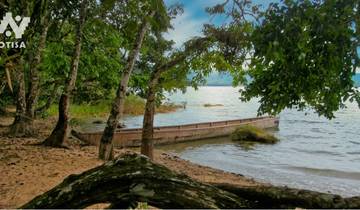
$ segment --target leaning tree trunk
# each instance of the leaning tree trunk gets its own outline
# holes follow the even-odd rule
[[[46,146],[59,147],[63,147],[64,142],[66,141],[69,130],[69,115],[70,97],[72,92],[75,87],[75,83],[76,81],[81,51],[81,44],[83,32],[83,28],[85,21],[87,0],[83,0],[80,11],[79,18],[76,35],[75,48],[72,60],[71,70],[70,75],[65,84],[65,89],[60,98],[59,107],[59,113],[58,120],[56,126],[49,137],[42,143]]]
[[[148,156],[151,159],[153,159],[154,141],[153,139],[154,129],[155,102],[156,93],[158,86],[159,80],[162,74],[173,67],[186,59],[187,53],[183,53],[172,60],[165,64],[161,65],[155,69],[152,73],[150,80],[148,84],[147,100],[146,101],[144,117],[143,122],[142,136],[141,149],[141,154]],[[187,52],[194,46],[188,47],[186,51]]]
[[[69,107],[70,103],[69,100],[69,96],[66,94],[62,94],[58,105],[58,120],[56,125],[50,136],[46,139],[44,141],[42,144],[46,146],[57,147],[63,147],[67,137],[69,129]]]
[[[151,159],[153,159],[153,150],[154,146],[153,137],[154,132],[153,130],[154,126],[155,104],[155,98],[159,79],[163,73],[177,65],[182,62],[190,55],[195,52],[200,53],[207,49],[208,45],[204,44],[212,39],[205,37],[203,38],[198,38],[186,45],[184,51],[180,53],[171,60],[165,64],[157,65],[155,69],[152,73],[151,78],[148,84],[148,88],[147,99],[145,107],[145,110],[143,122],[142,138],[141,149],[141,153],[147,156]]]
[[[148,16],[143,22],[138,33],[134,46],[128,58],[128,60],[124,70],[122,74],[120,83],[112,107],[109,118],[108,117],[107,123],[100,142],[99,151],[99,158],[105,160],[111,160],[113,157],[113,147],[112,143],[113,137],[120,119],[122,118],[127,88],[130,76],[134,67],[135,61],[139,53],[146,33],[150,24],[149,25]],[[151,11],[150,17],[155,16],[155,11]]]
[[[16,70],[11,72],[14,72],[17,83],[18,81],[16,92],[16,113],[14,121],[10,128],[10,132],[8,133],[12,136],[19,137],[29,136],[33,135],[30,128],[29,127],[28,120],[26,114],[26,102],[25,81],[23,63],[23,62],[22,58],[16,58],[17,62],[14,67]],[[12,68],[10,63],[8,63],[6,68]]]
[[[30,65],[30,76],[29,91],[27,99],[27,103],[26,112],[27,116],[31,119],[30,122],[32,123],[35,116],[35,111],[38,99],[39,91],[39,85],[40,81],[39,72],[39,66],[41,62],[44,49],[45,49],[47,35],[49,24],[48,16],[46,10],[44,16],[42,19],[42,32],[41,32],[38,45],[36,49],[34,57]],[[44,9],[47,10],[47,4]]]
[[[147,97],[143,122],[142,136],[141,147],[141,154],[145,155],[151,159],[152,160],[153,159],[153,155],[154,141],[153,143],[154,125],[155,105],[156,87],[158,82],[158,78],[154,77],[149,83]]]
[[[252,206],[244,199],[242,199],[231,193],[221,190],[210,185],[200,183],[191,179],[185,175],[176,174],[163,166],[153,163],[143,156],[133,155],[127,155],[85,172],[79,175],[72,175],[67,178],[60,184],[46,193],[35,198],[20,208],[42,209],[47,208],[58,208],[67,209],[84,208],[93,204],[102,203],[112,203],[111,207],[124,209],[137,207],[137,202],[146,202],[150,205],[161,209],[176,208],[182,209],[187,208],[206,209],[223,208],[248,208]]]

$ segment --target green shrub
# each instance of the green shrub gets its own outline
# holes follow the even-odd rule
[[[262,143],[273,144],[279,141],[280,140],[273,135],[269,133],[264,130],[254,126],[247,125],[245,126],[240,127],[233,132],[231,136],[232,140],[242,141],[246,141],[257,142]]]

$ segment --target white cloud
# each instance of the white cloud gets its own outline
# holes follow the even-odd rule
[[[165,38],[174,40],[177,45],[174,46],[179,47],[185,42],[191,38],[195,36],[201,36],[202,32],[203,24],[210,21],[211,17],[205,12],[205,8],[213,6],[220,3],[224,3],[224,0],[165,0],[167,5],[171,5],[177,2],[184,4],[184,13],[176,18],[177,19],[172,20],[172,24],[174,29],[165,34]]]
[[[173,20],[172,23],[174,29],[170,31],[165,34],[165,38],[172,40],[176,43],[174,46],[179,47],[185,42],[191,38],[197,36],[201,36],[202,32],[202,26],[207,20],[207,18],[194,19],[192,14],[186,11],[184,11],[184,13],[180,16]]]

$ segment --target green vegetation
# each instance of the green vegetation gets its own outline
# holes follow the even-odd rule
[[[72,104],[70,107],[70,112],[72,117],[80,119],[93,118],[102,118],[107,117],[110,111],[111,103],[112,101],[109,100],[105,101],[99,102],[95,104]],[[145,100],[139,97],[140,96],[131,95],[126,98],[125,105],[125,109],[124,114],[129,115],[142,115],[144,112]],[[157,113],[166,113],[175,111],[183,106],[170,103],[165,103],[160,105],[156,108]],[[56,104],[53,104],[49,109],[46,114],[46,116],[56,116],[58,113],[58,108]]]
[[[253,126],[246,125],[246,126],[239,127],[239,128],[235,130],[231,136],[232,140],[243,141],[256,142],[270,144],[278,143],[279,139],[264,130],[257,127]]]
[[[207,103],[202,106],[207,107],[216,107],[225,106],[222,104],[213,104]]]
[[[0,42],[26,41],[26,48],[9,49],[4,47],[0,52],[0,107],[12,105],[17,107],[16,116],[10,133],[20,136],[26,136],[35,133],[31,125],[36,116],[44,116],[47,111],[52,116],[60,109],[58,122],[45,145],[59,147],[66,138],[68,120],[75,117],[91,116],[96,117],[109,116],[101,143],[102,156],[111,158],[113,132],[116,130],[116,124],[124,114],[144,114],[144,134],[142,139],[147,139],[145,145],[151,145],[155,106],[158,106],[158,112],[167,112],[178,108],[173,105],[160,106],[166,92],[185,90],[188,85],[196,87],[206,83],[206,79],[215,71],[221,73],[225,79],[231,78],[234,85],[244,84],[241,97],[245,102],[258,97],[260,104],[258,115],[267,114],[276,115],[286,108],[296,108],[300,110],[311,108],[319,114],[331,119],[337,110],[344,107],[347,100],[355,100],[360,104],[360,92],[354,88],[353,78],[356,69],[360,67],[359,49],[360,45],[360,9],[358,0],[332,0],[324,1],[306,0],[302,1],[288,0],[278,3],[272,3],[264,10],[250,0],[225,0],[215,5],[209,4],[206,11],[209,15],[229,18],[221,24],[217,21],[210,21],[202,25],[202,34],[198,37],[193,37],[178,46],[164,35],[172,28],[172,20],[184,12],[180,4],[167,4],[162,0],[111,0],[107,1],[87,0],[72,1],[50,0],[38,0],[20,1],[6,0],[0,6],[0,18],[7,12],[26,17],[31,17],[31,21],[21,40],[13,36],[0,35]],[[126,98],[130,94],[143,98]],[[206,103],[205,107],[219,106]],[[53,106],[58,101],[58,109]]]
[[[167,91],[185,90],[188,85],[196,87],[201,84],[206,84],[206,80],[213,71],[222,72],[226,81],[231,76],[233,85],[245,85],[240,97],[245,101],[258,97],[260,104],[258,114],[276,115],[286,108],[296,108],[300,110],[311,108],[319,114],[331,119],[337,110],[344,107],[347,100],[360,102],[360,92],[354,88],[353,76],[360,65],[360,0],[285,0],[280,3],[272,3],[263,11],[250,0],[224,0],[216,5],[208,4],[206,11],[214,21],[203,23],[199,37],[193,37],[177,46],[173,40],[166,38],[165,34],[173,28],[172,23],[184,11],[180,4],[169,5],[163,0],[28,0],[24,1],[2,0],[0,4],[0,18],[10,12],[16,17],[31,17],[31,22],[21,38],[14,36],[7,24],[13,25],[14,21],[5,21],[0,36],[0,42],[26,42],[26,48],[11,48],[3,47],[0,51],[0,113],[7,106],[16,106],[16,115],[9,134],[20,137],[30,136],[36,132],[33,122],[37,116],[58,115],[57,123],[50,135],[42,144],[53,147],[63,147],[70,127],[90,117],[109,117],[99,144],[99,158],[105,160],[113,159],[113,138],[123,114],[136,115],[144,114],[141,153],[151,158],[154,142],[154,112],[170,112],[180,107],[173,104],[161,104]],[[245,126],[236,130],[231,137],[235,140],[268,143],[276,143],[279,139],[257,127]],[[205,107],[222,106],[219,104],[204,104]],[[225,20],[218,21],[219,16]]]
[[[295,108],[302,110],[310,107],[319,114],[331,119],[337,110],[345,107],[344,101],[355,100],[360,104],[360,92],[354,88],[352,77],[355,73],[355,69],[360,67],[360,55],[358,50],[360,46],[360,23],[359,0],[339,1],[332,0],[326,1],[300,1],[288,0],[280,4],[272,4],[263,15],[264,20],[257,26],[252,34],[252,42],[254,46],[254,54],[252,55],[249,73],[252,80],[245,88],[241,95],[246,102],[255,96],[260,98],[259,114],[267,113],[276,115],[286,108]]]
[[[147,202],[138,202],[138,204],[136,208],[134,209],[138,209],[143,210],[149,209],[149,206]]]

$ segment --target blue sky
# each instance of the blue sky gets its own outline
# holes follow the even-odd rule
[[[179,47],[186,41],[192,37],[201,35],[202,25],[211,21],[218,24],[225,20],[217,19],[213,19],[205,12],[205,8],[213,6],[220,3],[222,3],[226,0],[164,0],[167,6],[171,5],[175,3],[181,3],[184,7],[184,13],[172,21],[173,27],[174,25],[174,30],[169,31],[165,36],[166,38],[174,40],[176,42],[176,46]],[[255,4],[262,5],[262,9],[266,8],[271,2],[280,2],[280,0],[253,0],[252,2]],[[360,68],[357,72],[360,73]]]
[[[176,18],[173,22],[174,30],[169,31],[169,33],[165,36],[169,39],[173,39],[176,43],[176,46],[180,46],[185,41],[192,37],[201,35],[202,26],[203,24],[211,21],[214,23],[220,23],[224,21],[224,19],[213,19],[205,12],[205,8],[213,6],[220,3],[222,3],[226,0],[165,0],[166,5],[171,5],[175,3],[181,3],[184,7],[184,13]],[[269,1],[271,0],[253,0],[254,3],[263,5],[263,7],[267,6],[270,2],[277,2],[280,0]]]

